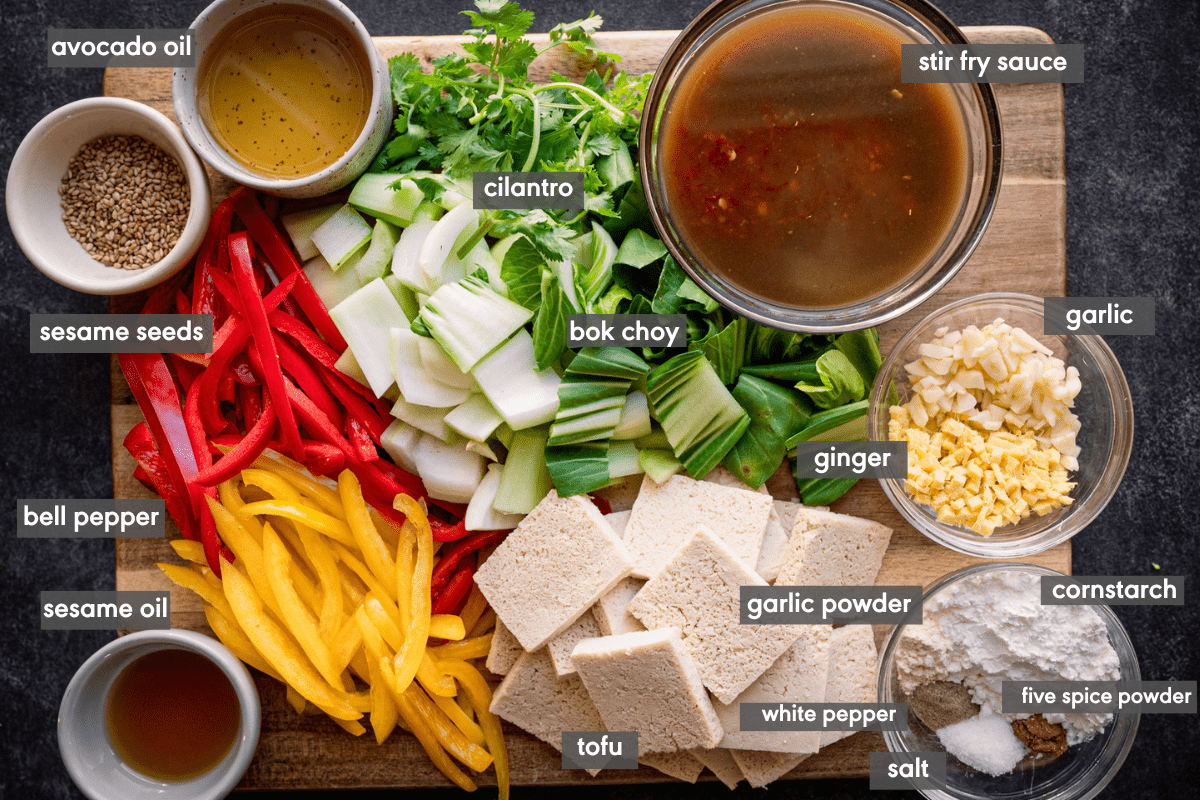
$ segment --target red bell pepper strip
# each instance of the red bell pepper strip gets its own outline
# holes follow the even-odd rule
[[[217,265],[218,250],[222,243],[223,238],[228,236],[231,226],[233,211],[233,204],[227,199],[219,204],[213,215],[197,258],[193,282],[192,303],[195,313],[215,313],[215,299],[216,289],[212,281],[212,274]]]
[[[189,498],[191,505],[190,521],[197,519],[201,495],[189,485],[199,470],[188,435],[178,392],[165,360],[160,353],[120,353],[117,357],[132,392],[140,407],[160,452],[164,457],[173,485],[180,495]]]
[[[453,614],[466,597],[469,592],[473,582],[474,568],[469,564],[464,566],[448,582],[440,594],[436,594],[433,598],[431,608],[431,614]]]
[[[175,304],[176,314],[191,314],[191,302],[181,289],[176,291]]]
[[[338,353],[344,351],[347,345],[303,271],[298,261],[274,224],[260,206],[255,195],[247,188],[239,186],[230,196],[238,215],[279,276],[288,276],[298,272],[299,276],[295,292],[295,298],[310,320],[313,326]]]
[[[175,368],[175,373],[179,381],[185,392],[191,386],[192,382],[198,379],[203,373],[203,368],[195,361],[184,356],[195,355],[193,354],[187,354],[171,353],[170,356]]]
[[[184,408],[184,418],[185,426],[199,473],[212,466],[212,456],[208,448],[207,436],[199,411],[199,399],[200,381],[195,381],[187,392]]]
[[[379,454],[375,446],[371,433],[366,425],[357,419],[351,417],[346,420],[346,429],[349,440],[354,447],[360,460],[367,462],[379,460]]]
[[[148,488],[157,493],[165,502],[166,510],[177,525],[185,538],[198,540],[199,536],[192,522],[190,511],[190,502],[187,496],[179,492],[174,485],[164,457],[158,452],[149,428],[144,421],[134,426],[127,435],[123,443],[137,463],[142,476],[149,481]],[[146,482],[135,469],[135,477]]]
[[[591,496],[590,499],[603,516],[612,513],[611,505],[607,499],[600,497]]]
[[[207,503],[203,503],[200,514],[200,523],[201,541],[209,567],[217,577],[221,578],[221,568],[220,559],[223,551],[227,551],[222,542],[216,529],[215,520]],[[217,495],[216,487],[210,487],[203,493],[215,499]]]
[[[465,521],[460,520],[456,523],[448,523],[431,516],[429,519],[432,530],[432,537],[434,541],[443,542],[457,541],[466,537],[471,533],[466,530]]]
[[[335,446],[321,442],[305,441],[304,445],[306,457],[303,463],[314,475],[328,475],[340,473],[345,465],[345,455]]]
[[[263,413],[263,394],[260,386],[243,386],[238,386],[237,395],[237,411],[245,429],[253,427]]]
[[[229,365],[229,370],[236,382],[244,386],[256,386],[261,385],[261,380],[255,373],[251,366],[249,356],[244,352],[235,356],[231,361]]]
[[[156,492],[156,488],[150,475],[139,462],[135,467],[132,473],[132,477],[144,486],[148,491]]]
[[[197,473],[196,482],[204,486],[215,486],[233,477],[249,466],[263,452],[276,426],[277,414],[268,394],[264,399],[263,412],[256,423],[234,447],[213,464]]]
[[[389,424],[375,409],[360,396],[350,389],[348,385],[352,380],[333,371],[322,368],[328,387],[346,409],[347,417],[361,423],[369,433],[373,441],[378,444],[383,433],[387,428]]]
[[[293,457],[298,461],[303,459],[303,449],[295,416],[284,385],[284,379],[275,342],[267,321],[267,310],[254,282],[252,248],[249,236],[245,231],[229,235],[229,250],[231,265],[254,343],[262,360],[264,369],[263,379],[277,411],[282,435]]]
[[[269,313],[269,320],[273,328],[297,341],[312,358],[324,366],[332,370],[336,369],[335,365],[339,355],[310,328],[295,317],[277,310]]]
[[[217,435],[225,429],[227,422],[221,414],[219,392],[222,377],[226,375],[232,359],[244,350],[251,338],[250,328],[245,320],[238,318],[222,346],[214,352],[207,369],[198,381],[200,386],[199,412],[208,435]]]
[[[508,535],[509,531],[484,531],[475,533],[453,545],[438,562],[431,574],[431,589],[436,592],[447,583],[461,561],[470,554],[484,547],[500,542]]]
[[[335,426],[340,426],[343,421],[343,413],[341,408],[317,373],[306,359],[285,341],[277,336],[276,343],[282,367],[317,406],[323,410]]]

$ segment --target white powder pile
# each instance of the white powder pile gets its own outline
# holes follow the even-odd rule
[[[1040,575],[1021,571],[994,571],[973,575],[939,592],[924,604],[923,624],[905,627],[896,662],[900,684],[906,694],[925,682],[946,680],[965,684],[975,703],[995,715],[1002,714],[1001,689],[1003,681],[1113,681],[1121,679],[1118,658],[1108,639],[1106,625],[1094,609],[1086,606],[1042,606],[1040,600]],[[1064,725],[1069,746],[1085,741],[1102,730],[1111,720],[1111,714],[1078,714],[1045,714],[1047,721]],[[1030,715],[1007,715],[1008,721]]]
[[[964,764],[993,776],[999,776],[1012,771],[1025,755],[1027,749],[1014,733],[1008,720],[984,710],[974,717],[959,723],[943,727],[936,732],[946,750]]]

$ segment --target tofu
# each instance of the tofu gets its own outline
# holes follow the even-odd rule
[[[873,521],[825,511],[802,508],[797,511],[794,525],[776,580],[776,585],[809,585],[832,586],[874,585],[892,534],[892,529]]]
[[[730,750],[731,756],[750,785],[755,788],[762,788],[790,772],[801,763],[809,758],[811,754],[792,754],[756,751]]]
[[[716,532],[735,554],[752,570],[756,567],[772,503],[769,495],[676,475],[660,485],[648,477],[644,479],[626,530],[625,542],[634,560],[633,577],[648,579],[657,574],[669,558],[700,524]]]
[[[602,635],[616,635],[646,630],[645,626],[628,612],[628,604],[647,582],[634,578],[625,578],[615,587],[599,599],[592,610]]]
[[[705,750],[699,749],[691,751],[692,755],[702,762],[725,786],[731,790],[735,789],[744,776],[728,750],[723,748]]]
[[[627,613],[628,603],[644,584],[644,580],[633,578],[625,578],[597,601],[592,610],[594,616],[603,635],[613,635],[639,631],[647,629],[638,620]],[[612,513],[604,516],[619,537],[623,537],[631,511]]]
[[[702,525],[696,528],[656,577],[648,582],[629,604],[628,611],[650,629],[676,627],[707,688],[723,703],[729,704],[772,665],[802,635],[801,625],[740,625],[740,586],[767,584],[709,529]]]
[[[571,654],[578,642],[585,639],[598,637],[602,635],[599,627],[593,615],[589,613],[585,613],[563,632],[550,641],[547,646],[547,651],[550,656],[557,675],[561,678],[575,673],[575,668],[571,661]]]
[[[754,489],[744,482],[737,475],[726,468],[722,465],[717,465],[704,476],[701,480],[732,488],[754,491],[761,494],[769,495],[769,491],[764,484],[756,489]]]
[[[507,675],[520,657],[525,652],[518,641],[499,619],[497,618],[490,649],[485,663],[488,670],[494,674],[500,676]]]
[[[689,783],[696,783],[705,766],[702,762],[686,751],[679,751],[667,753],[639,753],[639,763],[653,768],[664,774]]]
[[[636,730],[639,735],[639,752],[653,753],[712,747],[720,742],[724,732],[676,627],[653,630],[584,640],[575,647],[572,660],[607,730],[619,731]]]
[[[836,703],[865,703],[877,701],[877,651],[871,626],[859,625],[849,625],[834,629],[830,643],[829,670],[826,687],[825,702]],[[820,744],[822,748],[851,735],[852,731],[822,731]]]
[[[779,502],[774,502],[772,506],[755,570],[767,583],[773,583],[777,577],[789,539],[788,532],[784,527],[777,509]]]
[[[490,708],[492,713],[525,730],[561,751],[561,732],[566,731],[602,731],[606,729],[600,716],[581,680],[575,675],[559,679],[547,651],[523,654],[496,690]]]
[[[620,539],[624,538],[626,528],[631,514],[631,510],[626,510],[622,511],[616,511],[603,516],[613,530],[614,534]]]
[[[631,573],[632,561],[624,545],[590,500],[582,496],[561,498],[552,490],[483,563],[475,575],[475,582],[498,616],[527,652],[537,650],[563,631],[582,615],[604,594]]]
[[[740,707],[742,703],[819,703],[825,699],[830,662],[831,625],[804,625],[800,636],[784,654],[730,704],[716,703],[714,707],[725,731],[722,747],[744,750],[777,752],[795,755],[816,753],[820,745],[820,731],[740,731]]]

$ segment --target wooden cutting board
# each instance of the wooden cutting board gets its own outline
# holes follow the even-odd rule
[[[880,328],[883,353],[920,318],[952,300],[986,291],[1015,291],[1037,296],[1063,296],[1066,290],[1065,231],[1064,119],[1062,86],[1053,84],[994,85],[1003,120],[1005,157],[1002,187],[992,221],[974,256],[948,285],[924,305]],[[322,716],[298,717],[286,703],[280,685],[255,674],[263,702],[262,733],[258,752],[239,788],[248,789],[448,786],[410,735],[398,732],[381,747],[368,735],[354,739]],[[927,539],[902,520],[874,481],[863,481],[833,507],[835,511],[871,518],[895,529],[878,581],[882,585],[927,585],[948,572],[980,561],[951,552]],[[119,539],[116,543],[117,590],[172,589],[172,626],[209,632],[195,595],[175,588],[154,565],[161,561],[177,562],[165,540]],[[654,770],[607,771],[592,779],[583,771],[562,771],[557,751],[510,726],[508,738],[514,784],[636,783],[669,780]],[[135,464],[120,443],[141,415],[113,358],[112,381],[112,422],[114,498],[152,497],[131,475]],[[789,778],[866,777],[870,752],[885,749],[878,733],[858,733],[805,760]],[[139,100],[173,117],[168,69],[109,69],[104,76],[104,94]],[[608,33],[596,38],[603,49],[624,55],[623,68],[634,74],[654,70],[675,35],[672,31]],[[426,61],[457,48],[461,37],[388,37],[375,40],[384,57],[414,51]],[[1046,43],[1051,40],[1041,31],[1022,27],[964,28],[967,37],[977,43]],[[1067,542],[1027,561],[1070,573],[1072,552]],[[535,78],[555,72],[578,74],[574,64],[551,53],[534,64]],[[769,483],[778,498],[794,498],[794,484],[782,473]],[[215,202],[226,195],[233,184],[209,171]],[[113,310],[133,310],[130,299],[113,298]],[[483,786],[495,783],[491,772],[479,777]],[[179,536],[172,525],[167,535]]]

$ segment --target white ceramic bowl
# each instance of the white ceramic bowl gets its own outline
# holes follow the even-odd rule
[[[69,683],[60,706],[58,732],[60,753],[71,778],[85,795],[93,800],[214,800],[227,796],[245,772],[257,747],[261,722],[261,712],[258,694],[250,674],[236,656],[215,639],[190,631],[173,629],[140,632],[121,637],[98,650],[83,664]],[[238,738],[222,762],[205,774],[187,781],[166,782],[149,778],[126,765],[114,751],[106,733],[105,702],[113,681],[126,666],[139,657],[162,649],[185,649],[201,654],[216,664],[230,680],[240,703],[241,719]]]
[[[323,195],[345,186],[364,172],[381,148],[392,127],[393,115],[390,80],[387,67],[363,25],[348,7],[337,0],[217,0],[206,7],[189,27],[196,30],[197,67],[173,69],[172,92],[175,114],[190,144],[211,167],[232,180],[255,189],[284,197],[301,198]],[[309,175],[290,179],[271,178],[250,171],[227,155],[208,130],[199,114],[196,89],[200,64],[205,50],[219,32],[237,17],[257,8],[282,3],[314,8],[340,21],[354,36],[356,44],[366,53],[371,69],[371,111],[362,131],[349,150],[330,166]]]
[[[7,216],[14,236],[27,257],[45,276],[76,291],[99,295],[121,295],[143,290],[164,281],[185,265],[200,247],[209,221],[212,203],[205,169],[171,120],[151,107],[127,99],[99,97],[81,100],[65,105],[46,116],[25,136],[13,159],[6,185]],[[70,160],[84,145],[100,137],[135,134],[151,142],[176,159],[187,176],[190,193],[190,210],[183,232],[173,248],[161,261],[137,271],[109,267],[93,259],[66,230],[58,191]]]

